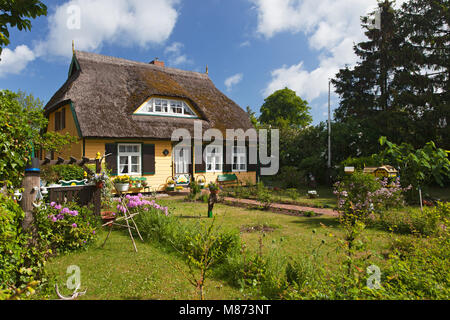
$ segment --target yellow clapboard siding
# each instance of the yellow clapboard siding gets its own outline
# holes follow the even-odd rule
[[[61,107],[49,114],[49,119],[47,127],[47,132],[57,132],[63,134],[69,133],[71,136],[78,137],[78,132],[75,121],[72,114],[71,109],[69,104]],[[72,156],[79,159],[83,156],[83,143],[81,138],[75,143],[71,144],[70,146],[66,147],[59,153],[55,153],[55,157],[60,157],[66,159]],[[55,131],[55,113],[63,111],[61,110],[65,108],[65,128],[59,131]]]
[[[103,139],[85,139],[85,156],[89,158],[95,158],[98,151],[103,155],[105,152],[105,144],[112,143],[134,143],[155,144],[155,175],[143,175],[147,178],[147,182],[151,189],[157,191],[161,191],[165,189],[166,182],[172,175],[172,145],[171,141],[147,140],[134,140],[118,141]],[[165,149],[169,150],[169,154],[166,156],[162,155]]]

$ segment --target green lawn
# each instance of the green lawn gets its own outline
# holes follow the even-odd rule
[[[57,257],[50,260],[46,266],[51,278],[55,280],[63,288],[68,276],[65,271],[69,265],[77,265],[81,268],[82,289],[89,289],[83,299],[195,299],[195,291],[177,268],[187,271],[187,266],[177,253],[169,250],[156,243],[143,243],[139,240],[136,241],[139,252],[135,254],[129,235],[121,229],[113,232],[104,248],[100,247],[106,236],[106,232],[100,232],[97,243],[91,246],[88,250]],[[261,238],[263,253],[281,263],[287,259],[310,256],[315,249],[319,250],[319,261],[333,269],[339,266],[341,255],[336,255],[336,243],[342,232],[336,218],[324,216],[314,217],[298,217],[256,210],[250,210],[218,204],[214,209],[217,225],[224,229],[242,230],[241,237],[249,249],[256,253],[260,248]],[[174,215],[179,216],[183,223],[194,224],[200,221],[210,223],[212,219],[207,219],[207,205],[202,203],[184,202],[182,196],[168,199],[158,199],[158,203],[169,207]],[[245,298],[238,289],[216,279],[212,279],[207,286],[207,299],[239,299]],[[370,249],[382,252],[388,244],[388,234],[379,230],[367,229],[366,236]],[[247,232],[246,226],[265,225],[273,228],[273,232],[267,232],[263,237],[261,232]],[[60,290],[67,295],[68,290]],[[330,232],[335,237],[330,237]]]
[[[114,231],[109,238],[104,248],[99,248],[106,236],[106,232],[101,232],[97,242],[86,251],[79,252],[57,257],[50,260],[47,265],[47,269],[52,280],[57,282],[62,294],[69,296],[71,291],[66,288],[65,284],[69,276],[65,272],[70,265],[76,265],[80,267],[81,273],[81,291],[87,289],[86,295],[81,297],[80,300],[137,300],[144,299],[149,300],[196,299],[194,288],[189,284],[174,265],[178,265],[186,273],[187,268],[182,259],[175,254],[167,251],[151,243],[143,243],[138,239],[136,243],[138,250],[137,254],[134,250],[130,237],[121,231]],[[239,299],[240,291],[213,279],[208,284],[207,299]],[[56,293],[49,297],[56,300]]]

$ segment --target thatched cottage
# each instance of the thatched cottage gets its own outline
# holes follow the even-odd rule
[[[62,153],[51,157],[95,158],[97,153],[113,155],[107,157],[106,164],[112,175],[128,175],[147,178],[148,184],[156,189],[162,190],[169,179],[184,174],[197,178],[204,175],[207,182],[216,181],[218,177],[228,172],[235,174],[242,181],[256,181],[257,164],[249,164],[248,146],[233,148],[233,155],[226,161],[225,152],[226,148],[212,148],[206,151],[201,163],[195,164],[194,146],[173,148],[175,144],[171,140],[172,132],[176,129],[187,129],[193,137],[194,121],[201,121],[203,130],[215,127],[225,134],[225,129],[250,129],[252,125],[246,112],[216,88],[207,73],[192,72],[166,67],[162,61],[155,60],[149,63],[143,63],[75,50],[66,82],[54,95],[45,107],[45,113],[49,120],[47,131],[67,132],[74,136],[78,137],[78,141]]]

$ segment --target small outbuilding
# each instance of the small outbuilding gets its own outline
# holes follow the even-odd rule
[[[384,166],[376,167],[365,167],[363,171],[363,172],[367,174],[371,174],[378,178],[391,177],[396,177],[398,172],[393,166],[387,165],[382,165]]]

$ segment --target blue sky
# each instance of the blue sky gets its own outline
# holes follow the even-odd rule
[[[359,26],[359,17],[371,11],[377,5],[375,0],[142,0],[43,0],[49,9],[48,15],[32,21],[33,27],[30,32],[11,31],[11,44],[3,51],[0,66],[0,88],[14,90],[21,89],[38,97],[46,103],[66,80],[71,56],[71,43],[74,38],[76,49],[145,62],[149,62],[157,57],[171,67],[202,72],[208,64],[210,77],[217,87],[243,108],[249,106],[257,112],[267,96],[279,88],[289,87],[309,103],[315,124],[327,119],[328,79],[345,65],[352,65],[357,62],[352,49],[353,44],[362,40],[363,35]],[[332,108],[338,107],[337,97],[332,95]]]

